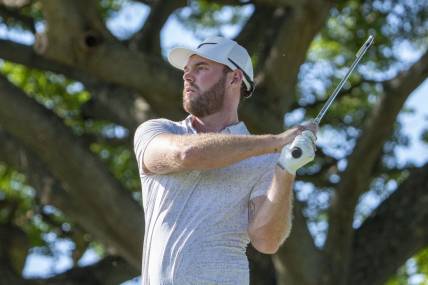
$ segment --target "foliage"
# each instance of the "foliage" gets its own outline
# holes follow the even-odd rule
[[[135,167],[135,160],[128,146],[118,145],[109,145],[109,139],[123,139],[130,135],[117,125],[106,121],[84,119],[81,110],[82,106],[90,100],[90,93],[79,83],[68,79],[63,76],[48,72],[43,72],[36,70],[27,68],[21,65],[5,62],[1,67],[0,71],[19,87],[47,108],[52,110],[73,130],[76,135],[83,136],[88,135],[101,136],[105,138],[105,142],[93,142],[91,149],[101,157],[107,164],[116,177],[124,183],[128,188],[134,191],[139,191],[139,182],[137,173]]]
[[[386,285],[405,285],[409,284],[428,285],[428,247],[418,253],[415,257],[411,259],[397,271],[397,274],[388,281]],[[419,280],[417,281],[411,281],[413,280]]]
[[[217,34],[223,37],[225,29],[235,26],[242,25],[247,18],[246,6],[225,6],[214,1],[197,0],[195,1],[191,1],[189,6],[177,12],[176,16],[179,23],[192,32],[197,39],[204,39],[207,35]]]
[[[56,229],[48,225],[41,217],[39,213],[40,207],[35,199],[35,193],[33,189],[25,183],[25,176],[2,164],[0,164],[0,205],[0,224],[4,225],[9,224],[14,224],[18,226],[27,233],[27,236],[32,246],[46,248],[47,245],[43,239],[43,234]]]

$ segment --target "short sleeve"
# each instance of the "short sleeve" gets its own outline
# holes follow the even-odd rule
[[[274,173],[273,169],[269,171],[265,172],[257,182],[253,188],[250,195],[250,200],[251,200],[259,196],[264,196],[271,185]]]
[[[174,133],[174,127],[173,122],[163,119],[153,119],[145,122],[140,125],[135,132],[134,137],[134,150],[140,174],[144,174],[145,172],[143,165],[143,159],[145,151],[150,142],[158,135],[164,133]]]

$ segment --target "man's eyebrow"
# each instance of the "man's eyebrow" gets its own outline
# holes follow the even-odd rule
[[[205,61],[200,61],[202,62],[198,62],[194,64],[191,65],[195,67],[203,66],[207,65],[208,67],[209,63]],[[188,65],[185,65],[184,68],[184,70],[187,70],[189,68]]]

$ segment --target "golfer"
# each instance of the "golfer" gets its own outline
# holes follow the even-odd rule
[[[141,180],[143,204],[145,215],[145,231],[142,268],[142,285],[199,285],[218,284],[249,285],[249,266],[245,252],[249,242],[261,253],[274,254],[291,232],[292,190],[296,170],[314,159],[315,125],[298,126],[276,135],[251,135],[243,122],[238,119],[237,109],[241,98],[250,96],[254,89],[252,64],[247,50],[232,40],[220,37],[211,37],[200,44],[194,49],[176,48],[171,51],[168,58],[172,65],[184,71],[183,106],[189,117],[177,122],[165,119],[155,119],[147,121],[140,125],[135,134],[134,145]],[[297,144],[304,153],[297,159],[293,159],[290,148]]]

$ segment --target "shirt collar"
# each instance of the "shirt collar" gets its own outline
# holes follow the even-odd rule
[[[221,130],[220,133],[232,134],[239,135],[246,135],[250,134],[244,122],[240,121],[240,122],[230,125]],[[184,121],[185,124],[189,131],[189,132],[194,134],[198,133],[192,124],[192,115],[189,115]]]
[[[244,122],[241,121],[237,123],[229,126],[228,126],[221,131],[221,133],[235,134],[238,135],[248,135],[249,133],[249,132]]]

